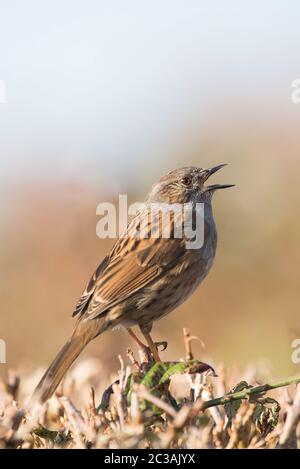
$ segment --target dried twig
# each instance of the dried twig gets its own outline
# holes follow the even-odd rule
[[[297,440],[296,435],[296,427],[300,419],[300,387],[298,387],[293,404],[289,403],[285,423],[279,439],[279,443],[278,448],[284,448],[288,447],[295,446],[296,440]],[[290,441],[294,438],[294,442]]]
[[[136,387],[138,397],[152,403],[164,411],[170,416],[174,418],[176,417],[177,413],[172,407],[161,399],[153,395],[149,392],[145,386],[141,385]]]

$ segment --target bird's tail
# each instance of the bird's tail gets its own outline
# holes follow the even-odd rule
[[[91,335],[91,333],[77,334],[74,333],[72,336],[59,352],[49,367],[44,374],[34,391],[30,401],[30,406],[38,403],[42,404],[52,396],[65,374],[75,360],[79,355],[83,349],[92,338],[95,337],[95,334]]]

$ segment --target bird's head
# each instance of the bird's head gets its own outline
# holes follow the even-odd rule
[[[150,203],[166,203],[170,204],[181,203],[210,203],[213,195],[218,190],[235,186],[232,184],[221,184],[205,185],[206,181],[216,172],[227,165],[225,164],[221,164],[208,169],[204,169],[197,167],[185,167],[177,169],[165,175],[156,183],[152,187],[148,195],[147,202]]]

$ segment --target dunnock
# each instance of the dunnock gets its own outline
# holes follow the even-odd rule
[[[131,329],[133,325],[138,325],[148,345],[154,360],[159,361],[157,348],[150,335],[153,322],[170,312],[187,299],[207,275],[214,261],[217,242],[217,233],[212,211],[211,200],[216,190],[233,186],[217,184],[208,186],[204,185],[209,177],[225,165],[218,165],[206,170],[196,167],[186,167],[170,172],[153,185],[146,200],[145,205],[127,226],[127,235],[119,238],[110,252],[103,260],[94,273],[81,296],[73,313],[77,320],[72,336],[63,347],[45,373],[35,390],[33,396],[34,401],[44,402],[52,395],[68,369],[86,345],[93,339],[107,330],[116,327],[124,327],[139,344],[144,346]],[[193,212],[200,203],[204,210],[203,224],[204,228],[204,236],[202,245],[196,249],[188,249],[185,236],[175,237],[172,231],[176,222],[176,216],[170,217],[171,223],[170,237],[158,236],[151,236],[153,220],[149,216],[149,209],[154,204],[190,204]]]

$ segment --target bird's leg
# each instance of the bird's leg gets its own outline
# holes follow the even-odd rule
[[[154,343],[149,333],[144,332],[141,330],[142,333],[148,345],[153,357],[156,363],[157,362],[161,362],[161,360],[159,356],[156,343]]]
[[[148,346],[143,343],[133,331],[131,328],[127,328],[127,331],[141,349],[145,352],[148,357],[149,355],[149,351],[150,351],[155,361],[161,361],[158,354],[157,350],[161,345],[163,351],[167,348],[167,344],[168,345],[166,341],[157,342],[153,342],[153,341],[149,333],[144,333],[141,329],[141,331],[147,342]],[[155,350],[155,352],[152,351]]]
[[[137,344],[140,349],[141,349],[143,353],[147,363],[153,361],[151,351],[148,346],[143,343],[137,336],[133,331],[131,328],[127,328],[127,330],[129,334],[134,340]]]
[[[131,328],[127,328],[127,331],[129,334],[134,340],[141,349],[145,349],[148,348],[137,336],[133,331]]]

